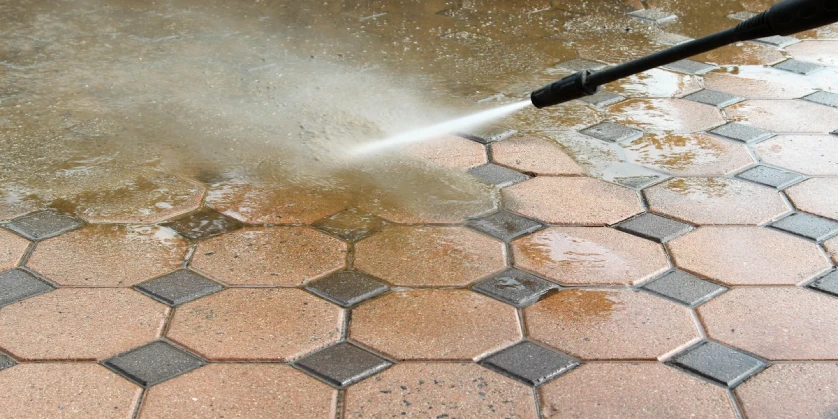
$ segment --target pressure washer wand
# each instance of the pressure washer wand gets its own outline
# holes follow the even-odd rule
[[[531,93],[532,104],[538,108],[548,107],[596,93],[598,87],[607,83],[737,42],[777,35],[789,35],[838,22],[838,0],[785,0],[775,4],[769,9],[729,29],[678,45],[638,59],[597,72],[583,70],[537,89]]]

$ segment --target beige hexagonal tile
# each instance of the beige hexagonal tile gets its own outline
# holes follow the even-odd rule
[[[653,69],[637,74],[633,75],[605,85],[602,89],[629,97],[636,98],[669,98],[677,96],[681,96],[701,90],[700,78],[692,75],[685,75],[668,71],[661,69]]]
[[[400,360],[473,360],[506,347],[521,339],[522,334],[514,307],[508,305],[468,290],[413,290],[393,293],[362,305],[353,310],[349,334],[350,338]]]
[[[767,130],[777,132],[784,132],[827,133],[835,129],[835,121],[838,121],[838,110],[830,107],[801,100],[749,100],[726,108],[726,111],[731,118],[737,121],[746,121],[750,125]]]
[[[638,164],[666,173],[676,176],[722,176],[743,168],[753,163],[752,159],[745,146],[718,139],[705,134],[693,134],[679,135],[675,134],[661,135],[650,134],[624,145],[625,152],[628,158]]]
[[[633,285],[653,277],[670,267],[662,247],[654,242],[608,228],[568,227],[553,227],[514,241],[512,247],[515,266],[537,273],[563,285]]]
[[[18,265],[18,264],[26,252],[30,243],[29,241],[15,234],[3,229],[0,229],[0,271],[10,269]]]
[[[632,99],[610,106],[608,112],[615,122],[638,127],[649,132],[667,132],[681,134],[703,131],[726,123],[719,110],[712,106],[681,99]]]
[[[524,320],[530,336],[572,356],[588,360],[639,359],[653,360],[676,349],[698,340],[700,336],[688,308],[650,294],[628,289],[608,290],[592,290],[571,289],[561,291],[524,309]]]
[[[707,417],[732,419],[737,417],[723,388],[659,363],[587,363],[539,388],[543,419],[572,418],[607,418],[691,417],[698,415]]]
[[[556,177],[540,176],[522,183],[503,189],[502,194],[507,208],[523,215],[553,224],[597,226],[614,224],[644,211],[636,192],[627,188],[589,177]]]
[[[807,40],[785,48],[785,49],[793,58],[804,61],[816,63],[827,66],[833,66],[838,67],[838,40],[825,40],[817,41]]]
[[[211,360],[227,361],[234,360],[254,360],[289,361],[338,341],[341,337],[341,330],[344,320],[343,310],[339,307],[298,289],[229,289],[178,307],[171,321],[167,334],[169,338]]]
[[[776,48],[765,45],[749,42],[739,42],[734,44],[719,48],[710,51],[696,56],[691,59],[721,66],[748,66],[771,65],[785,60],[785,56]],[[716,74],[717,72],[709,74]]]
[[[718,177],[694,178],[674,178],[649,188],[644,191],[651,211],[697,224],[761,224],[792,211],[777,191],[742,180]]]
[[[338,239],[309,228],[297,227],[274,227],[270,228],[247,228],[229,233],[201,242],[196,248],[192,262],[192,267],[228,284],[235,285],[254,285],[299,286],[311,280],[342,269],[346,263],[347,244]]]
[[[506,265],[504,246],[502,242],[463,227],[422,227],[392,226],[371,237],[358,242],[355,247],[355,267],[396,285],[405,286],[463,286],[503,269]]]
[[[508,125],[520,130],[541,131],[570,130],[577,130],[596,124],[601,120],[601,116],[593,107],[579,106],[573,103],[565,103],[542,109],[537,109],[534,107],[528,107],[510,116],[505,120]]]
[[[146,226],[91,225],[39,243],[27,263],[28,267],[61,285],[82,286],[131,286],[169,272],[181,266],[186,255],[188,244],[172,230],[164,227]]]
[[[784,233],[760,227],[730,227],[701,227],[668,243],[675,265],[682,268],[730,285],[790,285],[799,284],[830,268],[830,264],[818,249],[816,244]]]
[[[836,412],[836,395],[835,384],[838,380],[838,364],[834,362],[824,363],[807,363],[786,363],[773,365],[741,385],[734,390],[740,401],[743,410],[747,417],[762,418],[779,418],[791,412],[801,412],[801,417],[822,418],[828,417]]]
[[[533,173],[540,175],[580,175],[585,173],[583,168],[576,163],[561,147],[558,143],[549,139],[536,136],[530,135],[494,143],[491,146],[494,162],[522,172]]]
[[[815,176],[838,176],[838,137],[827,135],[781,135],[757,144],[754,148],[759,157],[766,163],[785,168],[805,174]]]
[[[9,351],[17,357],[26,360],[101,360],[147,343],[159,337],[170,309],[130,289],[79,289],[61,288],[48,293],[14,303],[0,310],[0,346]]]
[[[488,161],[485,145],[457,136],[446,136],[441,138],[421,142],[408,146],[405,150],[406,155],[417,158],[430,164],[443,167],[465,169],[487,163]]]
[[[815,178],[807,180],[786,190],[787,194],[795,206],[799,210],[838,220],[838,178],[832,177],[830,178]]]
[[[709,338],[744,350],[770,360],[834,360],[838,358],[838,322],[834,321],[838,313],[838,299],[816,291],[798,287],[740,287],[731,290],[698,308],[698,312],[705,326]]]
[[[289,182],[281,182],[277,184],[263,185],[233,183],[212,185],[206,199],[208,206],[224,214],[246,223],[259,224],[307,224],[339,212],[347,207],[350,201],[350,195],[345,191],[319,189],[304,185],[296,185]]]
[[[736,72],[713,72],[703,76],[706,88],[731,94],[750,99],[795,99],[814,92],[818,86],[812,79],[805,76],[760,66],[735,66]]]

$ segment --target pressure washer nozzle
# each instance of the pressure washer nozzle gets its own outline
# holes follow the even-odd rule
[[[537,108],[543,108],[594,94],[597,90],[597,86],[591,87],[587,84],[587,77],[593,72],[589,70],[583,70],[576,73],[544,86],[532,92],[531,97],[532,104]]]

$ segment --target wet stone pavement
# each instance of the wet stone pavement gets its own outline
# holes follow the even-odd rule
[[[541,111],[527,109],[492,126],[411,146],[361,170],[323,163],[321,137],[346,145],[349,137],[377,138],[390,132],[385,114],[404,121],[417,111],[409,104],[366,112],[367,98],[351,95],[317,111],[295,89],[319,91],[293,74],[328,71],[403,77],[407,90],[422,91],[422,82],[437,101],[415,103],[454,112],[509,101],[544,83],[581,68],[603,68],[734,24],[772,4],[761,0],[702,2],[671,0],[581,2],[439,0],[410,6],[397,2],[278,2],[189,4],[185,2],[60,3],[46,8],[26,2],[0,1],[0,345],[0,417],[489,418],[834,418],[838,411],[838,27],[738,44],[614,83],[593,97]],[[290,139],[267,142],[280,131]]]

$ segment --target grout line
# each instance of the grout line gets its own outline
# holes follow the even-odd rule
[[[137,402],[137,404],[134,411],[132,415],[132,419],[137,419],[143,406],[145,400],[145,396],[148,389],[141,387],[141,392]]]

